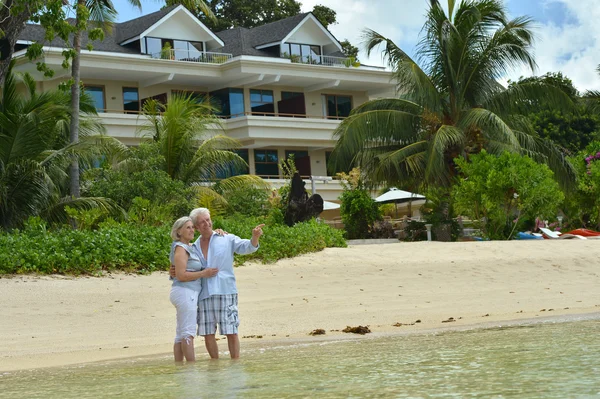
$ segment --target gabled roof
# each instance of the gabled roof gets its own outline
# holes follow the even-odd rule
[[[246,55],[268,57],[276,57],[280,56],[263,49],[256,49],[262,45],[281,42],[297,29],[303,21],[311,18],[318,22],[311,12],[300,14],[250,29],[244,28],[235,28],[222,31],[212,35],[224,43],[224,46],[212,51],[234,54],[232,56]],[[120,44],[129,41],[133,41],[176,9],[182,5],[174,5],[153,13],[121,23],[115,23],[112,33],[106,34],[104,40],[91,42],[95,51],[102,51],[133,54],[139,54],[139,49],[131,46],[125,46]],[[45,43],[45,31],[41,26],[33,24],[27,24],[17,40],[22,41],[37,41],[53,47],[66,47],[62,39],[55,39],[49,43]],[[83,34],[82,41],[82,47],[87,45],[87,37]],[[323,28],[328,35],[339,44],[337,40],[327,29]],[[344,55],[337,52],[331,55]]]
[[[115,30],[117,34],[116,38],[117,42],[121,43],[127,40],[138,36],[149,28],[176,8],[179,6],[174,5],[162,9],[156,12],[118,24],[117,25]]]
[[[300,14],[250,29],[248,40],[252,45],[254,47],[273,42],[279,42],[281,41],[300,24],[309,13],[302,13]]]

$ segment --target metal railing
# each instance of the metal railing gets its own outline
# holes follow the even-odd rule
[[[340,57],[321,55],[313,55],[303,56],[295,54],[289,54],[284,52],[281,55],[282,58],[290,59],[292,63],[296,63],[317,65],[321,65],[339,67],[357,67],[361,65],[352,57]]]
[[[206,52],[172,49],[164,49],[159,52],[151,54],[151,57],[157,59],[173,60],[180,61],[201,63],[218,64],[222,64],[233,58],[233,55],[228,53]]]
[[[229,115],[217,115],[218,118],[223,119],[235,119],[236,117],[249,116],[268,116],[273,117],[296,118],[324,119],[333,120],[342,120],[347,117],[336,116],[318,115],[297,114],[287,113],[254,112],[245,112]],[[144,111],[138,110],[97,109],[97,111],[100,115],[115,114],[135,114],[142,115]]]

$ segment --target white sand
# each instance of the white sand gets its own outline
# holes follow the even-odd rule
[[[600,240],[541,240],[534,241],[442,243],[428,242],[352,246],[345,249],[331,249],[269,265],[249,264],[236,269],[240,296],[241,336],[262,335],[263,341],[289,342],[307,337],[309,332],[317,328],[325,329],[330,340],[348,335],[337,331],[347,326],[368,325],[374,333],[391,333],[558,315],[600,312]],[[102,278],[36,277],[4,277],[0,279],[0,371],[35,368],[171,352],[174,331],[174,309],[168,300],[170,285],[165,272],[144,276],[118,274]],[[258,338],[241,338],[242,356],[245,347]],[[202,340],[198,339],[196,344],[198,355],[205,356]],[[410,324],[418,320],[422,323],[393,327],[394,323]],[[226,351],[226,340],[220,340],[222,351]],[[450,323],[441,323],[451,317],[458,321]]]

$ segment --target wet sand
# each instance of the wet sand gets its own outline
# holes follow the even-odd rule
[[[557,316],[581,315],[600,311],[600,240],[541,240],[533,241],[442,243],[432,242],[358,245],[342,249],[337,248],[282,261],[270,265],[248,264],[236,269],[240,299],[240,331],[242,350],[260,345],[276,345],[311,339],[309,332],[320,327],[327,333],[318,339],[339,339],[351,336],[340,331],[347,326],[368,325],[374,335],[419,332],[442,328],[460,328]],[[0,371],[56,366],[112,359],[170,353],[175,325],[175,310],[168,300],[170,287],[166,272],[145,276],[117,274],[99,278],[90,277],[78,278],[59,276],[3,276],[0,281]],[[195,342],[200,359],[205,355],[201,337]],[[222,356],[226,356],[226,339],[220,339]]]

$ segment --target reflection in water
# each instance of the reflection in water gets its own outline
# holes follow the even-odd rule
[[[273,348],[263,351],[244,351],[241,361],[222,359],[218,361],[202,360],[193,365],[174,365],[169,356],[151,360],[133,360],[69,367],[0,374],[0,398],[89,398],[110,397],[133,398],[192,398],[379,397],[403,398],[447,397],[557,398],[600,396],[600,339],[600,320],[538,324],[516,327],[413,335],[339,342],[318,343]]]

